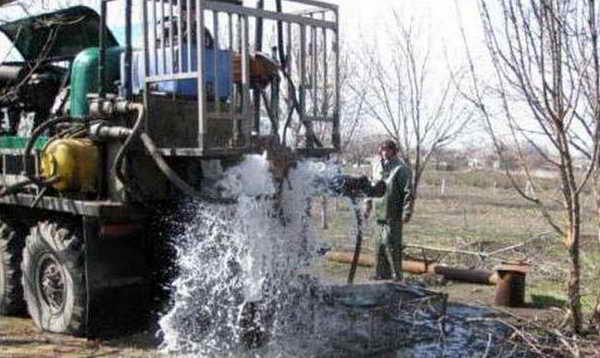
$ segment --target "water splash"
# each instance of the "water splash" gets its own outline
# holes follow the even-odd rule
[[[173,293],[172,308],[159,322],[164,339],[162,350],[169,352],[194,352],[199,355],[232,354],[244,349],[240,344],[241,329],[238,325],[242,308],[249,302],[258,302],[271,316],[262,319],[268,321],[272,348],[292,331],[297,330],[306,300],[300,297],[315,294],[313,288],[318,287],[318,281],[305,273],[318,249],[316,232],[307,215],[309,198],[314,192],[313,177],[327,175],[327,168],[312,162],[301,162],[290,174],[288,181],[284,181],[280,199],[275,197],[277,184],[272,181],[265,158],[261,156],[250,156],[240,165],[227,172],[220,184],[225,195],[238,198],[236,205],[222,206],[203,203],[193,203],[191,209],[196,212],[196,217],[186,228],[184,234],[175,239],[179,275],[172,284]],[[274,205],[277,200],[281,205]]]

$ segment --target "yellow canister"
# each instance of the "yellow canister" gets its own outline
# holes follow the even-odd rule
[[[96,192],[96,185],[99,169],[100,156],[98,147],[89,139],[85,138],[81,139],[71,139],[58,139],[50,142],[44,149],[41,158],[41,173],[44,178],[58,178],[51,186],[60,191],[71,191],[92,192]]]

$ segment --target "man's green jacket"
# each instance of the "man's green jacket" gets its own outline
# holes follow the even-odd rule
[[[410,216],[410,207],[409,202],[411,197],[412,175],[410,168],[398,157],[386,162],[379,160],[374,167],[373,174],[374,183],[382,179],[386,184],[386,191],[384,197],[374,199],[376,213],[377,219],[389,221],[401,220],[405,217]]]

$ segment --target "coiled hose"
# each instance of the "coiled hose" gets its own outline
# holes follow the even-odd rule
[[[41,124],[34,129],[25,147],[23,155],[23,175],[27,177],[30,182],[35,184],[41,187],[48,185],[46,181],[40,178],[35,177],[33,174],[29,173],[28,162],[28,158],[31,154],[31,152],[35,143],[41,134],[50,127],[57,124],[65,122],[71,122],[73,119],[66,117],[58,117],[46,121]]]

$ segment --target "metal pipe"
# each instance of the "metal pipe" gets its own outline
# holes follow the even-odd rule
[[[299,121],[305,125],[306,133],[306,146],[309,148],[313,148],[314,144],[314,137],[311,128],[307,124],[305,116],[306,116],[306,71],[307,73],[306,64],[306,26],[300,23],[300,42],[299,63],[300,67],[299,76],[299,84],[298,89],[299,93],[298,106],[297,110],[299,117]]]
[[[124,83],[124,91],[125,89],[124,97],[128,100],[130,100],[132,95],[132,85],[131,81],[132,77],[132,71],[131,67],[132,57],[132,23],[131,19],[132,5],[132,0],[126,0],[125,5],[125,51],[124,70],[125,74]]]
[[[183,42],[183,21],[182,17],[183,13],[183,5],[182,1],[178,1],[177,4],[177,45],[176,43],[178,58],[178,65],[179,63],[178,73],[182,73],[185,72],[184,68],[183,55],[184,51]],[[188,63],[188,65],[189,66],[192,64]]]
[[[318,105],[318,98],[317,96],[318,92],[317,79],[318,65],[317,54],[319,53],[317,43],[317,28],[313,26],[310,29],[311,45],[310,43],[311,66],[311,73],[310,86],[312,94],[312,113],[313,117],[317,117],[318,113],[317,111]]]
[[[493,272],[482,270],[472,270],[448,267],[443,265],[428,262],[411,260],[402,260],[402,271],[414,274],[436,274],[441,275],[447,280],[479,284],[494,285],[498,282],[498,275]],[[350,252],[330,251],[325,256],[328,260],[343,263],[352,263],[354,258],[354,253]],[[375,262],[375,257],[371,254],[361,254],[357,259],[357,265],[368,267],[374,266]]]
[[[152,19],[153,21],[151,25],[153,35],[152,39],[151,44],[153,51],[152,51],[154,67],[154,75],[160,74],[159,69],[159,65],[158,61],[159,55],[157,44],[158,39],[157,28],[157,8],[156,1],[152,1]]]
[[[496,284],[497,280],[497,274],[492,272],[483,270],[475,270],[463,269],[448,267],[440,265],[434,265],[434,273],[444,276],[446,279],[456,281],[478,284],[487,284],[491,285]]]
[[[206,88],[204,82],[203,83],[204,77],[203,72],[205,67],[206,55],[205,57],[206,51],[204,49],[206,42],[206,34],[204,30],[205,26],[204,15],[204,1],[198,1],[195,6],[196,28],[195,28],[197,43],[196,41],[197,71],[198,114],[198,147],[204,150],[208,146],[206,142],[207,114]]]
[[[160,12],[159,31],[160,41],[162,60],[162,70],[161,74],[165,75],[166,74],[172,74],[172,70],[171,72],[168,71],[167,62],[167,57],[165,35],[165,4],[164,0],[160,0]]]
[[[338,9],[337,6],[334,10],[335,22],[336,26],[334,38],[334,42],[332,51],[335,53],[335,77],[334,81],[335,95],[335,110],[333,114],[332,137],[332,144],[336,150],[341,150],[340,118],[340,81],[340,38],[339,29],[336,24],[339,24],[339,16]]]
[[[191,0],[187,0],[186,13],[187,18],[186,29],[187,62],[187,72],[193,72],[192,65],[192,40],[195,29],[192,25],[192,7]],[[198,47],[197,43],[196,44]]]
[[[105,39],[106,33],[105,31],[106,25],[107,7],[106,0],[101,0],[100,16],[99,27],[99,54],[98,77],[98,89],[99,97],[103,98],[105,94],[105,66],[106,60]]]
[[[219,96],[220,92],[220,88],[219,83],[220,83],[219,74],[219,61],[218,54],[220,41],[219,32],[220,28],[219,23],[219,15],[217,11],[213,11],[213,49],[212,47],[213,55],[212,59],[213,75],[213,100],[215,104],[214,108],[214,112],[221,113],[220,104],[219,106],[220,100]]]
[[[283,24],[281,20],[277,21],[277,30],[279,55],[279,59],[281,67],[285,69],[287,60],[284,51],[283,28]],[[282,4],[281,0],[276,0],[276,10],[278,13],[282,13]],[[288,42],[291,42],[289,36],[288,38]]]
[[[499,278],[497,284],[496,293],[494,303],[497,305],[511,307],[523,307],[525,302],[525,280],[526,276],[524,273],[515,271],[499,271]]]
[[[275,76],[271,83],[271,90],[270,92],[271,96],[270,100],[271,112],[273,116],[272,121],[271,134],[277,136],[279,135],[279,123],[280,117],[279,113],[280,109],[279,103],[280,97],[280,80],[279,76]],[[273,48],[272,58],[275,59],[277,58],[276,47]]]
[[[171,67],[170,71],[171,75],[176,73],[175,68],[175,57],[174,34],[174,21],[173,4],[173,0],[169,0],[169,22],[168,20],[169,28],[169,35],[170,59],[169,57]],[[178,62],[179,69],[182,67],[182,63]]]
[[[327,33],[327,29],[323,28],[322,30],[323,52],[322,62],[323,74],[323,80],[322,97],[323,99],[321,112],[323,117],[327,117],[329,104],[328,106],[328,77],[329,76],[328,69],[328,56]],[[322,14],[322,20],[326,21],[326,15],[324,11]]]
[[[228,31],[227,48],[228,50],[233,52],[235,50],[234,45],[234,35],[233,16],[231,13],[227,13],[227,27]],[[235,90],[234,77],[234,71],[230,71],[227,81],[233,90],[230,96],[231,104],[229,107],[229,114],[232,118],[235,112],[236,100],[236,96],[237,90]],[[239,127],[237,125],[239,121],[235,120],[233,122],[233,129],[234,137]]]
[[[253,90],[254,112],[254,131],[260,134],[260,115],[261,95],[260,90],[258,87]],[[258,52],[262,51],[263,35],[263,20],[261,16],[257,16],[255,26],[255,51]],[[256,8],[261,11],[264,10],[264,0],[257,0]]]
[[[262,51],[263,35],[263,21],[262,17],[257,17],[255,27],[256,25],[255,32],[255,50],[258,51]],[[264,10],[264,0],[257,0],[257,3],[256,8],[260,10]]]

